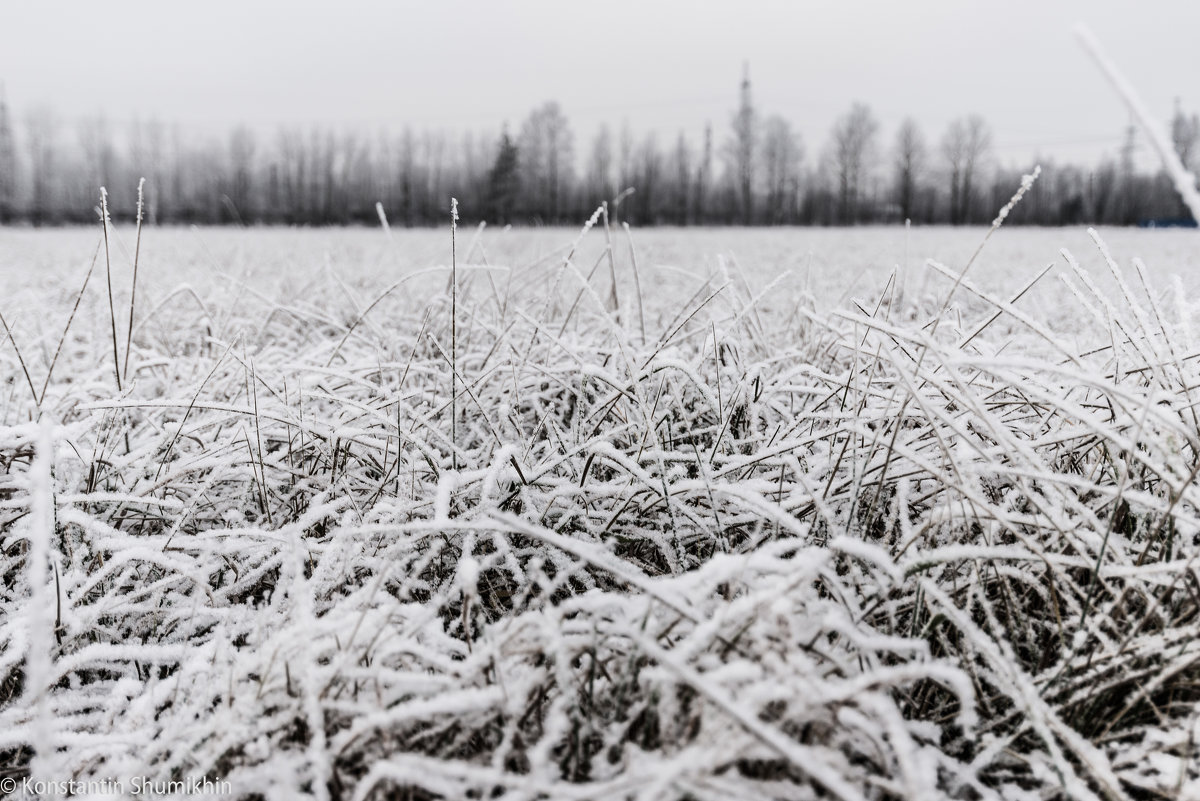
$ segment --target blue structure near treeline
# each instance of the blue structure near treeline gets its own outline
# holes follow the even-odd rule
[[[1148,219],[1139,221],[1138,227],[1143,228],[1194,228],[1198,227],[1197,221],[1190,217],[1177,217],[1173,218],[1164,218]]]

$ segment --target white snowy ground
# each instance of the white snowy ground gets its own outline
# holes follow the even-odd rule
[[[1103,230],[1115,271],[1084,229],[1000,229],[950,293],[986,233],[976,229],[649,230],[622,231],[551,229],[457,231],[457,297],[451,301],[449,230],[143,230],[131,349],[125,367],[134,230],[110,231],[112,307],[103,249],[75,315],[71,313],[101,231],[0,230],[0,310],[14,337],[0,352],[0,782],[112,782],[225,780],[236,797],[583,798],[1200,798],[1200,594],[1198,458],[1200,239],[1194,231]],[[1052,261],[1056,265],[1012,305],[1008,302]]]

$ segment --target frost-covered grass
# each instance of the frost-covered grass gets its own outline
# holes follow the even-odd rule
[[[123,352],[134,232],[111,232],[117,337],[113,337],[102,252],[38,409],[36,403],[100,232],[0,232],[1,305],[30,377],[7,341],[0,352],[0,775],[48,780],[227,779],[239,798],[685,799],[1200,798],[1200,493],[1200,354],[1188,282],[1152,277],[1130,261],[1130,246],[1168,244],[1154,270],[1186,270],[1196,255],[1194,233],[1116,232],[1113,261],[1080,232],[999,231],[952,293],[982,231],[650,232],[628,236],[600,225],[586,232],[457,232],[457,351],[451,355],[449,232],[144,232],[128,380],[116,391],[113,340]],[[1075,249],[1079,268],[1055,251],[1055,239]],[[1054,258],[1056,270],[1021,291]]]

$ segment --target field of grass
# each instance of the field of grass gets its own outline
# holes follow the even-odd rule
[[[1195,331],[1200,254],[1194,231],[998,230],[971,229],[685,230],[626,231],[601,219],[581,231],[460,229],[439,231],[161,230],[123,226],[102,230],[0,230],[0,736],[0,778],[37,781],[227,780],[234,797],[461,799],[1200,799],[1200,339]]]

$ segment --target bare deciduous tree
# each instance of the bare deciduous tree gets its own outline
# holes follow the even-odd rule
[[[521,185],[527,189],[527,208],[554,221],[560,219],[563,197],[572,172],[573,140],[567,119],[558,103],[551,100],[530,113],[523,126],[519,144],[523,176]]]
[[[115,179],[116,155],[109,126],[106,118],[102,114],[83,121],[78,126],[79,141],[82,149],[89,187],[109,186]]]
[[[709,194],[712,182],[713,140],[713,136],[711,123],[706,123],[702,151],[696,175],[694,195],[694,213],[697,220],[702,223],[709,219]]]
[[[799,137],[786,119],[776,115],[767,119],[764,125],[762,152],[762,164],[766,187],[766,213],[768,222],[781,223],[794,218],[798,207],[797,196],[799,189],[799,173],[803,150]]]
[[[865,104],[856,103],[836,123],[833,130],[830,155],[838,191],[838,223],[853,224],[859,221],[861,195],[874,160],[879,126],[871,111]]]
[[[975,178],[991,148],[992,136],[990,129],[980,115],[973,114],[965,118],[958,119],[951,123],[943,138],[941,146],[942,154],[946,162],[949,175],[949,216],[951,224],[962,224],[970,221]]]
[[[632,199],[634,206],[639,212],[636,222],[642,224],[652,224],[657,222],[656,213],[661,206],[658,196],[662,193],[663,171],[662,159],[655,134],[650,132],[644,138],[636,153],[636,184],[637,192]]]
[[[1172,143],[1175,150],[1185,168],[1190,171],[1196,171],[1197,147],[1200,142],[1200,116],[1194,113],[1189,116],[1183,111],[1181,101],[1177,98],[1171,124],[1171,131]],[[1179,216],[1186,216],[1186,212],[1182,208]]]
[[[229,143],[229,153],[231,173],[226,196],[230,213],[240,223],[255,217],[252,197],[254,162],[256,144],[254,133],[242,125],[233,131]]]
[[[144,194],[145,206],[145,222],[150,225],[158,224],[165,184],[164,165],[166,158],[164,150],[164,132],[162,123],[155,118],[146,124],[139,120],[134,121],[131,132],[131,165],[134,175],[147,178]]]
[[[602,125],[593,141],[588,167],[587,182],[587,191],[591,202],[600,199],[610,199],[615,195],[612,172],[613,168],[613,152],[611,131],[607,125]]]
[[[754,205],[755,162],[759,136],[758,116],[753,104],[748,64],[744,69],[740,90],[738,111],[733,115],[731,137],[727,145],[727,156],[732,174],[743,223],[749,224],[753,221]]]
[[[39,108],[30,113],[27,119],[26,142],[29,151],[30,183],[30,219],[35,226],[48,222],[54,210],[54,186],[56,166],[55,149],[57,126],[53,113],[49,109]]]
[[[672,199],[670,205],[674,217],[673,221],[684,225],[691,221],[691,153],[685,134],[680,131],[671,159],[671,169],[673,185]]]
[[[16,211],[17,195],[17,163],[14,137],[6,99],[2,85],[0,85],[0,225],[13,219]]]
[[[906,117],[897,131],[893,154],[895,173],[895,197],[902,219],[909,220],[914,218],[918,189],[921,175],[925,168],[927,157],[927,149],[924,136],[914,120]]]

